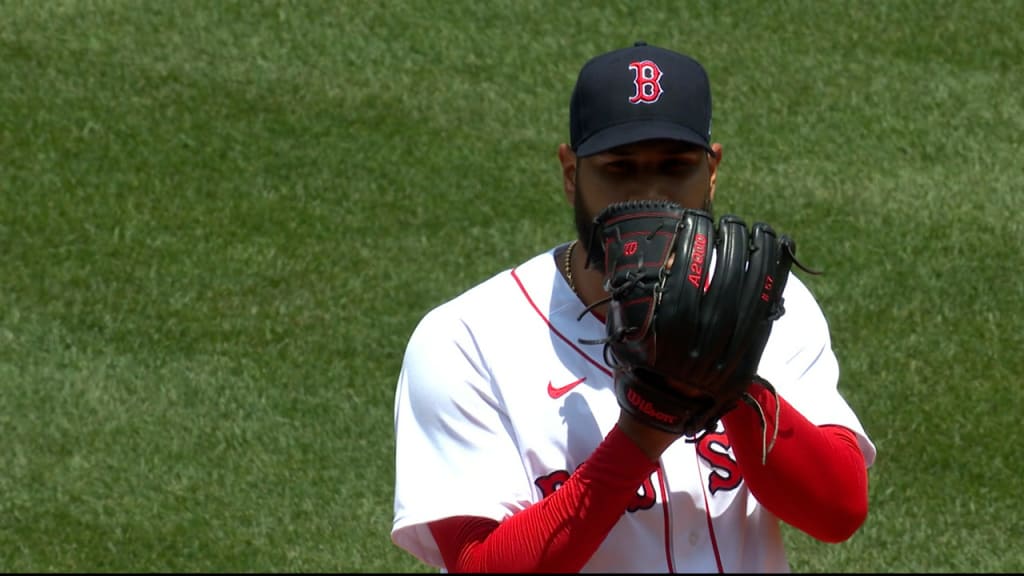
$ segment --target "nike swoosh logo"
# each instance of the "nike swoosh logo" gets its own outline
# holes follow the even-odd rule
[[[557,388],[549,381],[547,389],[549,396],[553,399],[557,399],[564,395],[580,384],[584,382],[586,378],[584,377],[563,386]]]

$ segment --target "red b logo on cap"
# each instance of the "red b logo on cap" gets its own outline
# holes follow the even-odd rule
[[[642,103],[650,104],[657,101],[662,93],[662,88],[660,82],[662,72],[656,63],[650,60],[636,61],[629,64],[629,69],[633,70],[635,74],[634,83],[636,90],[634,95],[628,101],[633,104]]]

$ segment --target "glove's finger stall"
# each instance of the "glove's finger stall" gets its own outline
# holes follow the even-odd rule
[[[704,328],[700,333],[699,347],[702,361],[696,368],[701,376],[710,371],[721,370],[724,359],[723,353],[736,334],[736,327],[748,259],[750,253],[747,228],[745,222],[737,216],[727,215],[720,218],[716,238],[716,256],[714,272],[701,311],[700,326]]]
[[[675,246],[676,259],[666,278],[659,314],[673,321],[659,324],[664,339],[675,344],[673,353],[694,357],[700,353],[697,339],[699,331],[700,313],[709,277],[710,260],[715,242],[715,232],[713,222],[709,214],[702,211],[688,210],[679,223]]]

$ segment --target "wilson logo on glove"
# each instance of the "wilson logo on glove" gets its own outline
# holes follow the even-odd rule
[[[643,398],[634,390],[631,388],[626,391],[627,399],[637,410],[650,417],[670,425],[675,425],[679,418],[670,414],[657,410],[651,402]]]

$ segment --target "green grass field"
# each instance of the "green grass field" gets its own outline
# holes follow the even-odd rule
[[[792,569],[802,572],[1011,572],[1024,570],[1022,376],[1024,372],[1024,96],[1024,3],[1015,1],[716,2],[400,1],[0,0],[0,571],[433,572],[391,545],[394,387],[407,337],[425,311],[496,272],[572,236],[571,214],[561,192],[555,147],[568,138],[568,98],[579,66],[591,55],[641,39],[694,54],[710,71],[715,101],[714,139],[725,145],[717,209],[772,222],[800,241],[801,259],[827,273],[807,281],[828,313],[843,372],[840,386],[878,445],[868,522],[849,542],[829,546],[787,530]]]

